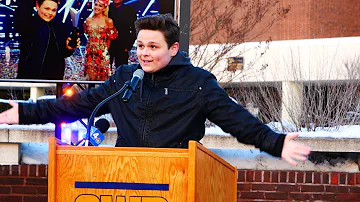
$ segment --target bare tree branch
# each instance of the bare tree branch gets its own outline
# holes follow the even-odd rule
[[[194,65],[202,67],[212,72],[216,65],[227,57],[228,53],[240,44],[246,41],[251,41],[263,34],[278,20],[285,17],[290,10],[290,6],[285,7],[281,7],[278,0],[235,0],[229,1],[207,0],[194,0],[191,7],[190,34],[190,40],[194,46],[190,56]],[[261,23],[261,29],[254,31],[255,27]],[[217,44],[217,48],[210,48],[210,44]],[[255,61],[249,61],[250,67],[254,64]],[[240,56],[243,52],[238,53]],[[267,42],[271,42],[271,38]]]

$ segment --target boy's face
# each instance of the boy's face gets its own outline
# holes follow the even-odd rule
[[[177,54],[179,47],[179,43],[174,43],[169,49],[167,43],[163,34],[161,31],[149,30],[140,30],[137,37],[138,46],[137,47],[137,53],[138,59],[143,70],[148,73],[154,73],[167,66],[173,56]]]
[[[36,8],[38,12],[38,14],[44,21],[48,22],[52,20],[56,16],[56,12],[58,7],[58,4],[56,2],[48,0],[46,0],[41,4],[43,5],[38,5],[37,1],[36,4]]]

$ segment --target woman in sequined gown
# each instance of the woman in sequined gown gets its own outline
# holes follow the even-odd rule
[[[107,11],[109,3],[109,0],[96,0],[94,7],[94,12],[92,17],[87,18],[84,24],[84,31],[88,37],[88,41],[86,45],[85,66],[84,72],[88,79],[88,80],[95,81],[95,80],[102,81],[106,80],[112,73],[112,68],[111,68],[109,51],[110,41],[114,39],[119,35],[116,29],[113,25],[113,20],[107,17]]]

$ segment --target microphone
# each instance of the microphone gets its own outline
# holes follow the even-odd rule
[[[99,119],[99,120],[95,122],[95,127],[91,127],[90,138],[90,143],[94,146],[98,146],[105,138],[103,134],[104,133],[108,130],[110,126],[109,121],[108,121],[105,119]]]
[[[126,81],[121,89],[117,91],[113,94],[108,97],[99,103],[92,112],[89,118],[88,125],[86,128],[85,146],[89,146],[90,137],[91,131],[91,126],[93,125],[95,116],[99,109],[105,104],[119,95],[129,88],[131,82],[129,81]],[[138,82],[144,77],[144,71],[140,69],[139,69],[135,71],[133,75],[133,79],[130,81],[136,80],[138,81],[134,82],[136,81],[133,82],[137,84],[136,85],[133,84],[135,89]],[[135,77],[139,77],[135,79],[134,79]]]
[[[141,81],[143,79],[144,75],[144,71],[141,69],[137,69],[133,74],[133,76],[131,80],[130,84],[128,88],[125,92],[122,98],[122,100],[126,103],[128,102],[132,94],[132,93],[136,91],[136,88],[140,80]]]
[[[106,137],[102,134],[105,133],[109,129],[110,125],[109,121],[103,118],[101,119],[100,119],[95,122],[95,126],[91,126],[90,129],[90,145],[94,146],[98,146],[105,138]],[[76,143],[75,145],[78,146],[82,146],[85,142],[85,138]],[[88,126],[80,119],[79,121],[87,128]]]
[[[100,119],[95,122],[95,127],[102,133],[108,132],[106,131],[109,129],[110,125],[109,121],[107,119],[103,118]]]

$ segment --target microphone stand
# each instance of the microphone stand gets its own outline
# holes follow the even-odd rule
[[[78,142],[74,144],[74,146],[78,146],[85,141],[86,141],[86,135],[84,138],[78,141],[76,141]],[[87,129],[88,126],[80,119],[78,121]]]
[[[90,137],[91,127],[94,123],[94,119],[97,112],[100,108],[103,105],[123,92],[129,87],[131,82],[130,81],[126,81],[123,87],[115,93],[102,101],[96,106],[89,118],[88,124],[87,127],[87,131],[85,141],[85,146],[89,146]]]

